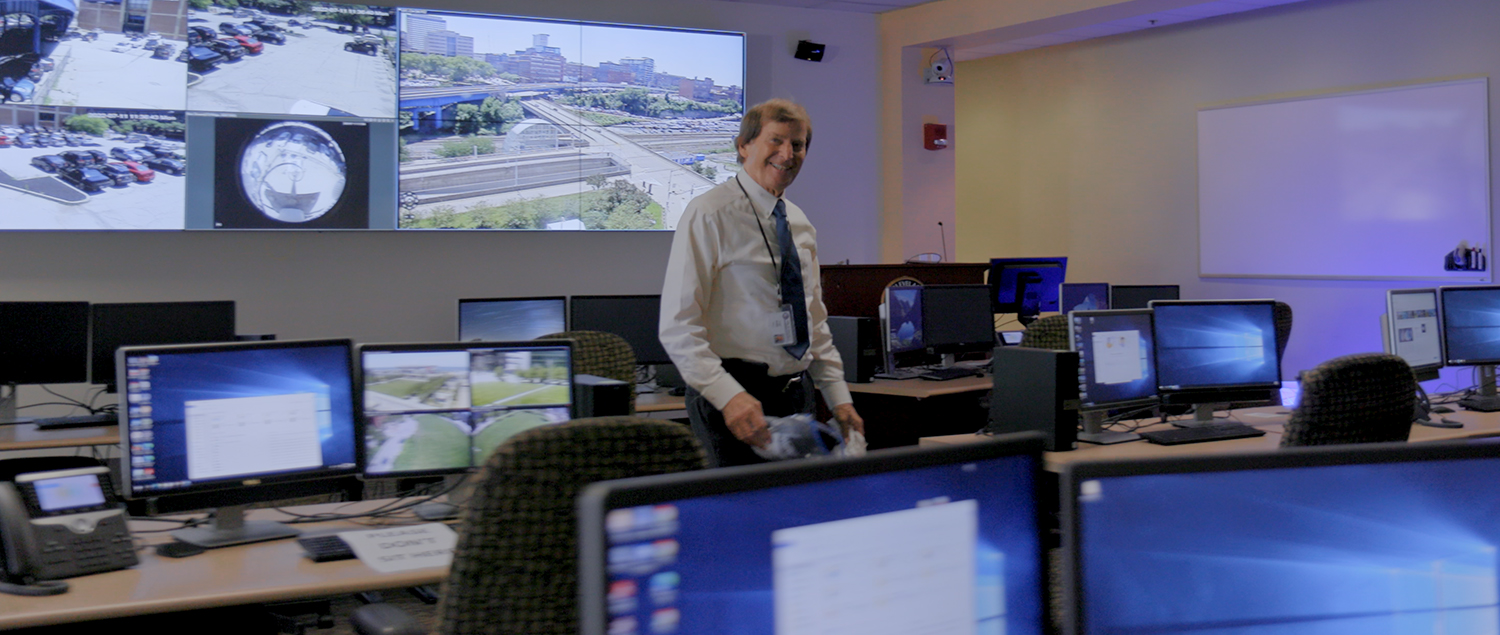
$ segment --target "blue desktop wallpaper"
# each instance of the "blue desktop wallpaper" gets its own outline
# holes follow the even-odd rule
[[[1447,359],[1453,362],[1470,361],[1494,362],[1500,360],[1500,287],[1478,290],[1445,290],[1442,295],[1443,306],[1442,319]]]
[[[1187,388],[1260,384],[1277,384],[1279,376],[1272,305],[1268,304],[1160,305],[1154,307],[1157,373],[1159,386]]]
[[[1082,633],[1184,633],[1300,635],[1386,633],[1494,633],[1500,630],[1500,598],[1497,594],[1497,547],[1500,543],[1500,502],[1492,491],[1500,476],[1500,458],[1113,477],[1080,484],[1077,549],[1081,564]]]
[[[894,287],[887,289],[887,298],[890,352],[901,352],[924,349],[922,311],[922,288],[915,286],[910,287]]]
[[[952,501],[975,500],[978,504],[976,619],[978,632],[1032,635],[1043,633],[1043,602],[1031,460],[1027,457],[1012,457],[998,460],[923,469],[677,501],[679,529],[673,537],[681,544],[675,563],[666,568],[680,585],[675,604],[681,615],[680,635],[768,635],[774,632],[773,580],[771,535],[774,530],[914,508],[918,502],[944,497]],[[655,605],[644,591],[635,615],[646,634]],[[985,590],[1004,587],[1004,597],[984,597]],[[637,578],[640,589],[649,587],[650,574]]]
[[[1100,405],[1136,401],[1152,397],[1157,394],[1157,377],[1153,354],[1153,335],[1150,314],[1099,316],[1073,318],[1084,322],[1074,324],[1072,329],[1076,349],[1080,354],[1080,363],[1083,367],[1081,402],[1085,405]],[[1145,358],[1142,362],[1142,377],[1134,381],[1110,384],[1098,384],[1092,363],[1093,355],[1091,344],[1094,332],[1133,330],[1138,333]]]
[[[151,419],[151,446],[157,483],[186,480],[184,403],[188,401],[309,393],[326,395],[331,411],[331,427],[319,431],[325,465],[353,464],[356,460],[355,418],[351,390],[351,366],[349,348],[340,345],[332,346],[245,349],[158,355],[159,363],[152,367],[149,381],[150,417],[131,417],[132,420]],[[131,381],[122,379],[122,395],[129,395]]]
[[[1066,283],[1061,285],[1059,293],[1060,299],[1059,310],[1064,313],[1087,310],[1109,310],[1109,291],[1110,285],[1106,283]]]

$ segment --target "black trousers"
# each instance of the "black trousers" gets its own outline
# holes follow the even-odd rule
[[[806,372],[780,376],[768,376],[768,365],[737,359],[724,359],[724,369],[741,384],[750,395],[761,402],[764,414],[769,417],[782,417],[800,413],[812,413],[814,408],[813,388]],[[768,462],[758,456],[749,445],[737,439],[727,427],[722,413],[697,391],[689,389],[686,394],[686,407],[694,434],[706,450],[711,467],[754,464]]]

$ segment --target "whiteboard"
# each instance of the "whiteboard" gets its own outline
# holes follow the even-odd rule
[[[1489,271],[1444,271],[1444,258],[1463,241],[1480,248],[1491,261],[1487,79],[1479,78],[1203,109],[1198,112],[1199,264],[1201,277],[1489,280]]]

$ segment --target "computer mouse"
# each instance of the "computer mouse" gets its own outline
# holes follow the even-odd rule
[[[1433,406],[1430,411],[1433,413],[1444,414],[1456,412],[1453,409],[1445,406]]]

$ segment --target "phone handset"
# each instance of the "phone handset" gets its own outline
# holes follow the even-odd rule
[[[29,568],[28,559],[35,549],[33,536],[27,524],[31,518],[14,484],[10,482],[0,482],[0,593],[28,596],[44,596],[61,594],[69,589],[68,583],[61,581],[37,581],[27,574]]]

